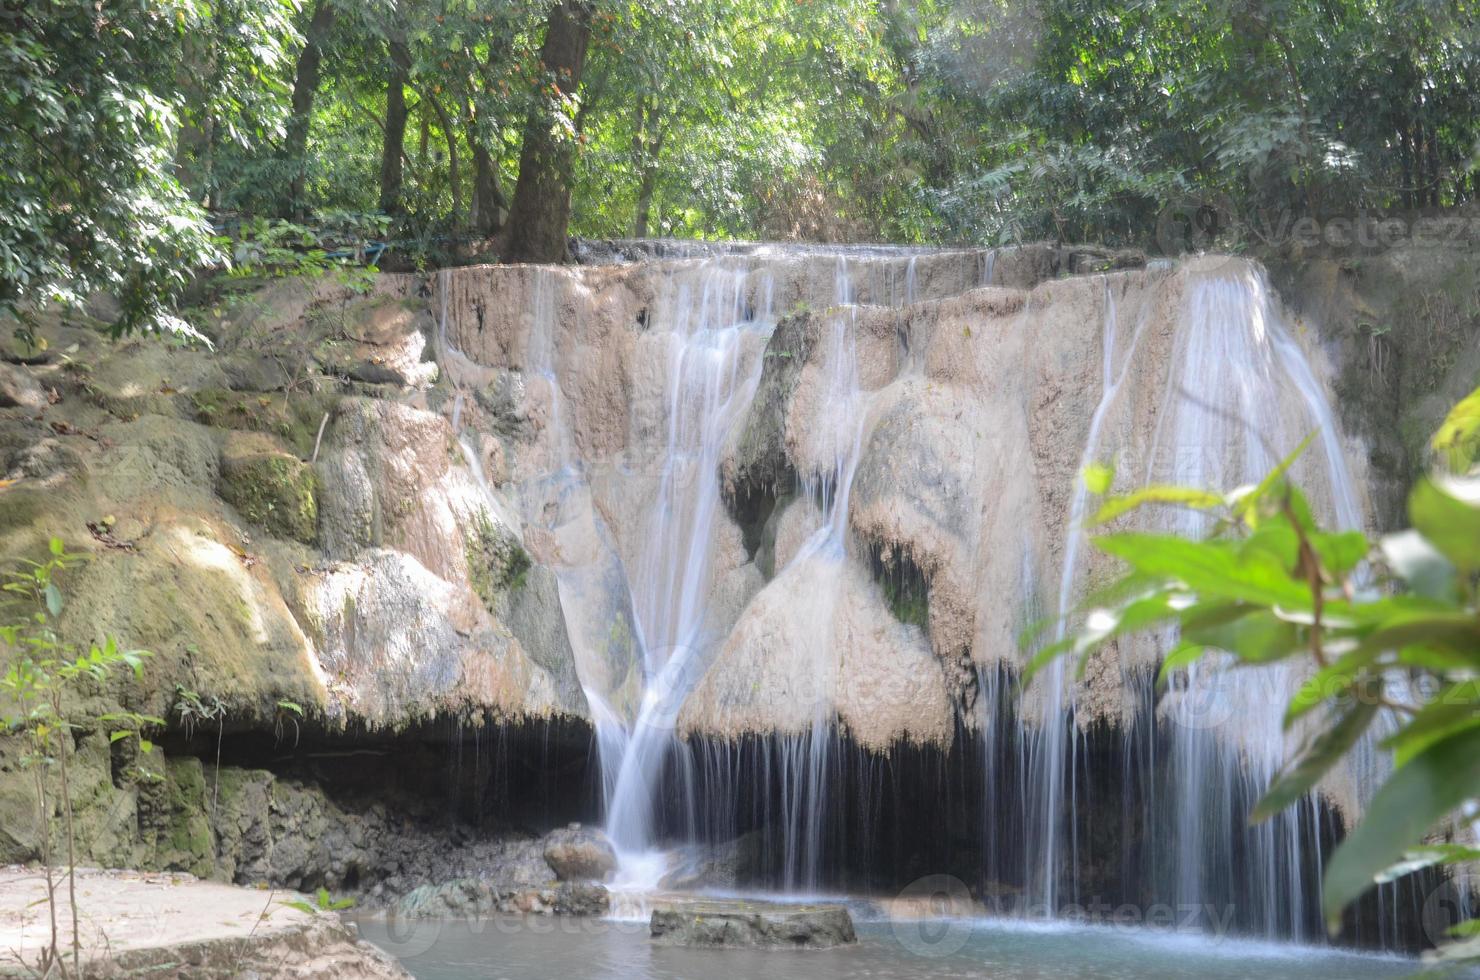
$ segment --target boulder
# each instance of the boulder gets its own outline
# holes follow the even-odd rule
[[[605,914],[609,906],[609,894],[604,886],[589,882],[563,882],[556,885],[532,886],[516,886],[490,878],[459,878],[439,884],[429,884],[417,888],[399,900],[394,906],[396,915],[408,918],[476,918],[492,915],[535,915],[598,916]]]
[[[42,388],[27,371],[19,367],[0,362],[0,408],[19,408],[35,411],[45,408],[48,403],[47,395]]]
[[[788,905],[742,901],[695,901],[655,909],[649,922],[652,939],[664,945],[708,947],[784,948],[827,948],[857,942],[851,916],[842,905]]]
[[[612,845],[600,831],[574,824],[547,835],[544,858],[560,881],[604,881],[615,869],[616,859]]]

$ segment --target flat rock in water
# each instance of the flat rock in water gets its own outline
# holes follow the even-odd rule
[[[679,903],[653,910],[649,930],[654,940],[665,945],[707,947],[786,948],[827,948],[857,942],[851,916],[842,905],[794,905],[739,901],[695,901]]]

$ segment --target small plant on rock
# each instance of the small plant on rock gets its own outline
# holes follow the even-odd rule
[[[282,901],[282,905],[313,915],[321,913],[345,910],[353,907],[355,903],[353,898],[346,898],[334,900],[327,889],[322,887],[317,890],[312,903],[302,900],[294,900]]]
[[[147,651],[122,649],[112,636],[84,650],[61,637],[56,627],[63,608],[63,595],[57,582],[58,574],[82,562],[83,556],[67,552],[61,539],[52,537],[46,561],[22,560],[20,570],[6,573],[2,588],[7,607],[16,607],[16,619],[0,627],[0,651],[4,658],[4,673],[0,677],[0,709],[7,732],[20,737],[27,747],[21,763],[34,773],[41,859],[45,874],[51,938],[41,957],[42,976],[57,970],[61,975],[81,976],[81,943],[75,879],[76,840],[69,770],[75,750],[74,732],[106,730],[111,743],[134,737],[141,752],[150,753],[154,745],[141,734],[147,726],[163,726],[163,719],[124,710],[90,716],[76,707],[79,699],[100,689],[113,669],[123,664],[139,676]],[[69,970],[57,918],[58,882],[54,867],[53,840],[56,835],[64,841],[67,896],[72,921]]]

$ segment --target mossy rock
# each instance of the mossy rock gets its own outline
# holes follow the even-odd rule
[[[317,537],[318,503],[318,479],[311,466],[286,453],[264,452],[223,460],[219,488],[220,496],[234,506],[247,520],[265,527],[279,535],[308,544],[314,543]]]
[[[319,425],[332,410],[339,397],[331,392],[289,397],[280,393],[262,393],[235,391],[223,388],[209,388],[189,395],[196,421],[217,428],[268,433],[278,436],[302,455],[310,454],[317,437]]]
[[[486,514],[480,514],[475,526],[467,535],[465,542],[465,556],[473,589],[490,612],[495,612],[498,594],[518,590],[525,585],[532,562],[529,555],[514,536],[500,531]]]

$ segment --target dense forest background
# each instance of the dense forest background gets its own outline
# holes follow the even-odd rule
[[[1480,5],[1468,0],[448,0],[11,0],[0,5],[0,94],[5,130],[0,162],[0,301],[14,310],[40,299],[104,286],[124,298],[126,318],[148,318],[193,269],[220,263],[253,238],[268,247],[309,234],[330,245],[390,241],[400,261],[433,264],[455,256],[559,260],[568,234],[1001,244],[1045,238],[1149,246],[1169,208],[1190,201],[1211,236],[1235,217],[1245,228],[1286,229],[1292,217],[1448,207],[1472,201],[1480,187]]]

